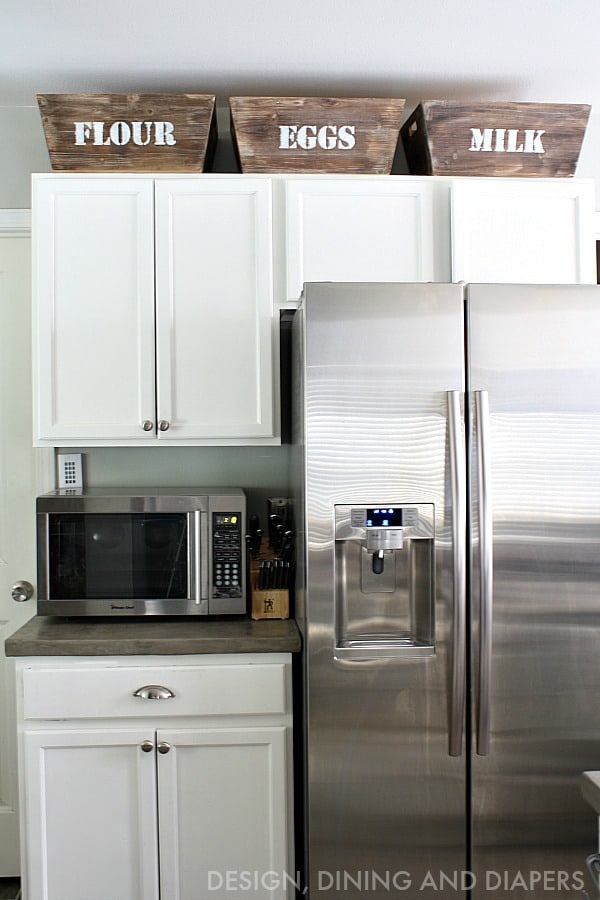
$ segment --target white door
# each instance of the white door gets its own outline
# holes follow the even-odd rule
[[[23,873],[24,898],[32,900],[158,900],[158,867],[156,793],[156,764],[153,729],[139,727],[135,729],[103,729],[48,731],[24,731],[24,771],[27,788],[24,808],[26,837],[28,846],[27,871]]]
[[[154,287],[153,184],[150,178],[59,177],[50,175],[33,178],[34,221],[33,245],[36,352],[36,416],[38,423],[36,438],[64,445],[79,441],[154,440],[155,418],[154,354]]]
[[[293,865],[289,845],[291,808],[288,795],[290,779],[285,727],[262,727],[198,730],[159,730],[157,735],[161,894],[161,900],[197,900],[201,897],[229,900],[239,892],[256,900],[285,900],[292,897]]]
[[[452,233],[452,280],[456,282],[567,284],[578,283],[596,283],[596,268],[594,194],[593,182],[584,180],[558,181],[531,179],[503,179],[466,178],[453,181],[451,189]]]
[[[449,234],[447,224],[448,187],[444,181],[386,176],[371,178],[299,178],[286,180],[286,223],[287,301],[298,301],[304,282],[376,282],[387,281],[414,282],[450,280]]]
[[[35,587],[36,577],[34,540],[35,534],[35,495],[53,487],[53,455],[51,450],[34,450],[32,446],[31,404],[31,301],[29,216],[26,212],[0,213],[0,547],[0,878],[19,874],[16,727],[14,664],[4,656],[4,640],[35,614],[35,596],[25,602],[15,602],[11,595],[13,585],[22,579]]]
[[[158,439],[218,443],[270,438],[274,435],[271,180],[207,175],[197,179],[156,179],[157,416],[159,424]]]

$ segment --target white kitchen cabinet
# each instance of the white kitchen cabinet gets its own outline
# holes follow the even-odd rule
[[[243,873],[258,873],[258,890],[250,894],[254,897],[287,897],[285,888],[272,893],[267,889],[273,872],[282,883],[287,869],[288,827],[285,804],[281,802],[286,781],[286,728],[274,727],[202,730],[160,730],[157,735],[158,747],[171,747],[167,753],[158,755],[158,805],[159,813],[161,898],[192,900],[208,895],[227,900],[230,896],[231,874],[238,885]]]
[[[271,187],[268,179],[205,178],[156,180],[157,420],[169,422],[169,429],[158,436],[167,440],[196,439],[268,438],[274,434],[273,384],[273,321]]]
[[[293,896],[292,726],[290,656],[286,654],[246,654],[184,658],[95,658],[18,660],[23,900],[108,900],[193,900],[206,895],[224,900],[248,873],[258,873],[246,895],[257,900],[287,900]],[[171,692],[159,700],[133,696],[138,688],[159,686]]]
[[[274,443],[277,424],[274,409],[273,357],[276,347],[273,314],[271,180],[223,176],[147,178],[35,176],[34,181],[34,287],[36,339],[36,439],[55,444],[143,444],[165,442],[185,444]]]
[[[154,274],[153,180],[128,178],[117,179],[37,177],[33,185],[33,249],[35,437],[53,442],[153,439],[153,431],[143,431],[143,422],[155,422]]]
[[[587,181],[548,179],[503,179],[466,178],[453,180],[451,186],[452,240],[452,280],[479,283],[546,283],[551,284],[596,283],[595,226],[595,206],[593,184]]]
[[[296,305],[306,281],[596,283],[594,182],[574,179],[457,178],[400,176],[257,176],[204,174],[199,176],[33,176],[35,443],[59,446],[180,444],[185,445],[268,444],[279,443],[278,324],[272,305]]]
[[[304,282],[333,281],[393,281],[414,282],[450,280],[448,186],[431,178],[397,177],[318,177],[287,178],[285,185],[286,273],[287,301],[298,300]]]
[[[26,778],[24,815],[26,820],[25,841],[24,897],[34,900],[105,900],[112,897],[128,900],[159,900],[158,881],[159,868],[155,754],[140,749],[149,736],[148,729],[67,729],[57,730],[24,731],[23,740],[23,762]]]
[[[341,177],[318,176],[290,178],[285,181],[286,299],[292,302],[299,298],[304,281],[355,281],[547,283],[596,283],[594,200],[593,181],[569,179],[462,178],[398,176],[379,177],[365,176]]]

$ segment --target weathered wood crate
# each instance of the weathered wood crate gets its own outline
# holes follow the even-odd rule
[[[231,97],[229,101],[231,114],[231,132],[241,172],[249,173],[292,172],[327,173],[357,173],[390,174],[400,131],[405,100],[386,98],[268,97]]]
[[[210,168],[217,140],[215,96],[210,94],[155,94],[41,94],[37,96],[52,168],[58,171],[87,172],[200,172]]]
[[[590,112],[590,105],[499,102],[466,104],[459,102],[430,100],[421,103],[402,126],[401,135],[410,174],[473,176],[535,176],[546,177],[574,175]]]

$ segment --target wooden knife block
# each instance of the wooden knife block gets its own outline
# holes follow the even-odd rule
[[[266,619],[289,619],[289,589],[275,589],[259,590],[257,586],[259,576],[260,564],[261,560],[271,560],[276,558],[269,546],[267,538],[262,540],[259,558],[250,560],[251,619],[255,620]]]

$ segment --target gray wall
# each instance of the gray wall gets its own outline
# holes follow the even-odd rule
[[[258,514],[266,528],[266,498],[273,496],[287,496],[289,480],[288,469],[289,448],[285,445],[280,447],[256,447],[180,448],[176,447],[128,448],[77,448],[70,452],[83,452],[83,467],[85,483],[90,486],[101,487],[127,486],[132,487],[159,486],[211,487],[222,486],[241,487],[247,492],[249,512]]]

